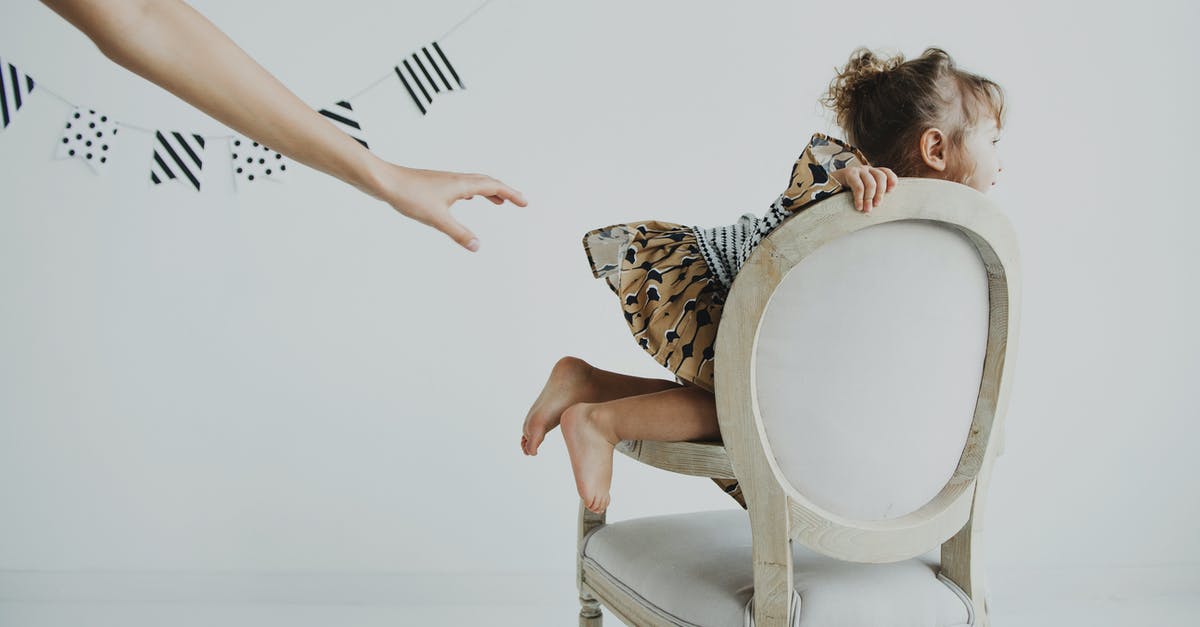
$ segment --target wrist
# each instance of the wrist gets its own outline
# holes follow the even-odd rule
[[[365,155],[359,167],[355,168],[354,180],[348,181],[362,191],[375,198],[386,201],[393,192],[393,181],[397,170],[408,170],[400,166],[387,162],[372,153],[364,151]]]

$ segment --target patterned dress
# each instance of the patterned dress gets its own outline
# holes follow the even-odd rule
[[[657,221],[646,221],[614,225],[588,232],[582,240],[595,278],[603,278],[620,300],[624,316],[638,345],[678,378],[713,392],[715,338],[725,300],[734,278],[758,243],[789,217],[809,205],[844,189],[829,173],[851,165],[867,165],[867,160],[858,150],[837,139],[816,133],[793,166],[788,188],[781,194],[762,218],[746,213],[733,225],[708,229]]]
[[[587,232],[582,241],[595,277],[603,279],[620,299],[624,316],[638,345],[681,380],[714,392],[715,340],[723,306],[735,276],[759,242],[787,219],[809,205],[844,189],[829,173],[851,165],[868,165],[863,153],[837,139],[816,133],[793,166],[788,189],[779,196],[762,218],[746,213],[733,225],[706,229],[656,221],[646,221],[615,225]],[[719,488],[746,509],[744,497],[737,480],[713,479]]]

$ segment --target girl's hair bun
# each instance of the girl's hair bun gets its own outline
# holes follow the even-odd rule
[[[823,104],[836,114],[839,124],[845,129],[849,112],[857,110],[862,100],[883,77],[900,66],[905,60],[903,54],[885,58],[864,47],[860,47],[853,52],[848,62],[837,74],[830,84],[828,92],[822,100]]]

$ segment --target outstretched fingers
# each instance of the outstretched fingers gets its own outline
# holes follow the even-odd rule
[[[521,192],[492,177],[480,174],[466,174],[459,177],[457,199],[465,200],[482,195],[496,205],[500,205],[507,201],[521,207],[527,206],[527,201]],[[480,242],[473,232],[454,218],[447,207],[436,215],[431,221],[431,225],[448,236],[461,246],[473,252],[479,250]]]
[[[435,228],[448,236],[461,246],[472,252],[476,252],[479,248],[479,241],[472,231],[464,225],[457,221],[448,210],[445,210],[430,223]]]
[[[489,176],[479,174],[465,175],[461,198],[466,199],[476,196],[484,196],[496,204],[502,204],[506,200],[518,206],[523,207],[527,206],[527,201],[521,192],[502,182]]]

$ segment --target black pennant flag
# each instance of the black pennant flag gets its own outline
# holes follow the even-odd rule
[[[33,91],[35,84],[33,79],[29,76],[21,73],[15,66],[0,59],[0,119],[2,119],[2,128],[7,128],[15,115],[22,107],[29,94]]]
[[[185,178],[198,192],[201,187],[199,176],[203,163],[202,157],[205,146],[205,139],[197,134],[186,135],[173,131],[156,131],[150,177],[151,181],[157,186],[167,180],[176,180]]]
[[[319,113],[328,119],[336,126],[357,141],[365,148],[370,149],[365,136],[350,103],[344,100],[339,102],[327,109],[320,109]]]
[[[438,43],[434,42],[429,46],[425,46],[405,59],[394,68],[397,75],[415,104],[423,115],[427,114],[428,106],[432,104],[434,95],[455,90],[454,84],[459,90],[466,89],[455,69]]]

